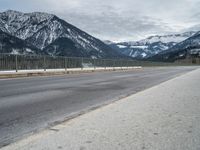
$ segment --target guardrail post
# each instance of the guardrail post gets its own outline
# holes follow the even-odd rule
[[[115,61],[114,59],[112,65],[113,63],[113,71],[115,68]]]
[[[65,71],[67,71],[67,59],[68,58],[64,57],[64,61]]]
[[[17,73],[18,71],[18,58],[16,54],[15,56],[15,69]]]
[[[83,56],[81,59],[81,70],[83,70]]]
[[[104,60],[104,65],[106,71],[107,66],[106,68],[106,60]]]
[[[93,59],[94,61],[94,71],[96,68],[96,63],[95,59]]]
[[[44,64],[43,68],[44,66],[44,71],[46,71],[46,57],[44,55],[43,60],[43,66]]]

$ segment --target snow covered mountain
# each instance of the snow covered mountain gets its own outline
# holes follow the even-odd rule
[[[141,43],[147,44],[151,44],[157,42],[168,43],[175,42],[173,43],[178,43],[185,40],[186,39],[194,35],[197,32],[191,31],[189,32],[188,32],[177,34],[164,35],[160,36],[161,35],[151,36],[143,40],[139,41]]]
[[[42,53],[54,56],[60,55],[63,56],[76,56],[76,57],[80,56],[98,58],[103,58],[124,57],[120,54],[101,41],[84,32],[54,15],[45,13],[38,12],[30,13],[24,13],[12,10],[8,10],[8,11],[0,13],[0,30],[5,33],[22,40],[29,45],[35,47],[40,50],[40,53]]]
[[[194,35],[196,33],[192,31],[191,32],[187,32],[179,34],[164,35],[162,36],[157,35],[155,36],[151,36],[145,39],[138,41],[128,42],[114,43],[108,44],[112,47],[116,49],[123,54],[130,56],[134,58],[140,59],[144,59],[155,55],[161,52],[169,49],[176,45],[178,43]]]
[[[185,40],[177,44],[169,49],[158,54],[150,58],[151,60],[168,61],[174,61],[174,60],[186,57],[191,50],[196,49],[200,49],[200,31],[198,32],[192,36]]]
[[[25,54],[37,54],[39,51],[39,49],[18,38],[8,34],[0,30],[0,51],[1,53],[5,53],[18,54],[18,53]]]

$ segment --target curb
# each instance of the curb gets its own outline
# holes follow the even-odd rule
[[[18,72],[14,73],[10,73],[0,74],[0,79],[13,78],[31,77],[44,76],[56,76],[58,75],[73,74],[90,73],[96,72],[100,72],[117,71],[126,71],[131,70],[142,69],[142,67],[133,67],[135,68],[119,69],[109,69],[97,70],[99,69],[95,70],[82,70],[66,71],[68,70],[64,71],[52,71],[36,72],[24,72],[22,73]]]

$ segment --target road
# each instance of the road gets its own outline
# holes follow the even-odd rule
[[[48,77],[40,77],[16,79],[0,80],[0,148],[12,142],[60,122],[65,120],[72,115],[80,113],[84,110],[88,110],[106,103],[110,103],[111,102],[143,90],[195,69],[197,67],[168,67],[164,68],[146,68],[139,70],[125,71],[92,73],[88,74],[71,75]]]

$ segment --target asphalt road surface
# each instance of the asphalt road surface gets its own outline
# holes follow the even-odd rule
[[[65,120],[72,115],[77,114],[83,111],[89,110],[102,105],[143,90],[175,77],[193,70],[197,67],[167,67],[165,68],[146,68],[139,70],[126,71],[106,72],[73,75],[69,75],[49,77],[40,77],[16,79],[0,80],[0,148],[14,141],[17,140],[60,122]]]

